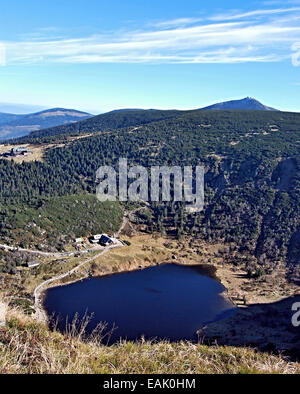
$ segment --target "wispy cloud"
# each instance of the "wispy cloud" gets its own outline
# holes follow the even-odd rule
[[[5,66],[6,64],[6,48],[4,44],[0,43],[0,66]]]
[[[218,21],[233,20],[252,17],[256,17],[267,16],[286,13],[296,12],[300,11],[300,7],[295,7],[291,8],[287,8],[267,9],[262,9],[241,13],[237,12],[228,14],[221,14],[210,17],[209,19],[214,21]]]
[[[300,65],[300,42],[299,42],[292,44],[292,50],[295,52],[292,55],[292,64],[296,67]]]
[[[197,23],[204,20],[202,19],[204,18],[193,18],[189,17],[191,18],[180,18],[171,20],[163,21],[153,23],[149,24],[154,27],[162,28],[179,27],[185,26]]]
[[[138,31],[116,32],[79,38],[51,37],[52,33],[57,33],[55,28],[44,29],[35,36],[26,36],[18,41],[5,41],[7,64],[56,63],[230,63],[253,62],[276,62],[291,59],[294,66],[300,65],[300,7],[286,8],[260,9],[245,12],[237,11],[228,14],[210,15],[205,18],[187,17],[153,23],[145,28]]]

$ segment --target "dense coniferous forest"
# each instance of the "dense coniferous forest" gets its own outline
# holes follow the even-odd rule
[[[11,205],[7,207],[2,206],[0,214],[1,222],[0,229],[2,239],[7,243],[25,248],[44,250],[64,250],[65,245],[70,242],[73,242],[75,238],[105,232],[112,234],[119,229],[122,220],[123,214],[118,202],[99,202],[95,195],[85,194],[75,194],[58,197],[47,197],[39,200],[38,204],[27,204]]]
[[[245,250],[252,254],[258,272],[266,267],[270,270],[280,261],[284,261],[293,270],[293,279],[297,276],[300,260],[300,114],[268,111],[133,111],[109,113],[106,118],[100,116],[67,126],[53,128],[33,134],[26,141],[39,143],[80,133],[100,133],[73,142],[67,146],[48,150],[44,162],[37,162],[17,164],[4,160],[0,160],[0,198],[2,215],[7,215],[12,206],[37,208],[43,205],[45,199],[79,193],[95,193],[95,172],[100,165],[117,165],[119,157],[127,157],[130,164],[137,164],[145,166],[158,165],[205,165],[205,208],[203,212],[187,216],[180,204],[152,204],[150,210],[141,215],[140,220],[148,225],[149,231],[156,230],[178,237],[186,233],[202,237],[210,241],[235,242],[241,250]]]
[[[19,139],[27,142],[33,139],[36,139],[48,137],[48,140],[51,140],[51,137],[59,135],[73,135],[85,133],[92,133],[116,129],[138,125],[142,125],[156,121],[171,118],[181,113],[181,111],[173,110],[135,110],[137,111],[130,110],[126,111],[114,111],[99,115],[92,118],[88,122],[85,120],[71,124],[54,127],[32,132],[26,137]]]

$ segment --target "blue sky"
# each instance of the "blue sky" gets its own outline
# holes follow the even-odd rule
[[[283,110],[300,111],[300,0],[247,1],[246,5],[242,1],[156,0],[147,1],[141,0],[66,0],[36,1],[2,0],[0,8],[0,103],[19,103],[25,105],[20,111],[27,112],[35,108],[60,106],[98,113],[118,108],[172,108],[187,109],[200,107],[221,101],[249,96],[254,97],[266,104]]]

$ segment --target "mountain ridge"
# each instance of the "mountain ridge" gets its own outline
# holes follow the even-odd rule
[[[6,124],[18,119],[19,118],[23,116],[23,115],[16,114],[3,112],[0,112],[0,125]]]
[[[109,112],[84,119],[78,122],[54,127],[46,128],[43,130],[39,130],[33,131],[27,136],[20,138],[20,143],[24,139],[32,138],[33,139],[47,137],[53,137],[59,135],[93,133],[108,130],[114,130],[126,127],[134,127],[147,124],[152,122],[174,117],[174,116],[178,115],[183,111],[161,110],[154,110],[150,111],[146,110],[128,110],[124,111],[115,111]]]
[[[75,122],[79,120],[86,119],[93,116],[91,114],[84,112],[65,108],[58,107],[22,115],[13,114],[0,113],[0,139],[16,138],[28,135],[30,132],[40,130],[45,128],[52,127]]]
[[[235,100],[231,100],[217,103],[198,109],[201,110],[231,110],[235,109],[240,110],[250,110],[271,111],[280,111],[274,108],[270,107],[269,107],[263,104],[259,101],[251,97],[244,97],[246,98]]]
[[[279,112],[278,110],[271,107],[266,106],[254,98],[248,97],[240,100],[233,100],[214,104],[206,107],[190,110],[170,110],[148,109],[122,108],[114,110],[94,116],[83,112],[59,108],[55,108],[43,111],[33,114],[35,118],[46,117],[53,114],[61,115],[62,110],[65,114],[75,112],[81,116],[54,124],[44,123],[42,127],[37,127],[31,120],[31,113],[20,120],[15,121],[0,127],[0,139],[23,138],[40,138],[64,134],[78,134],[123,128],[124,127],[137,127],[145,124],[194,112],[212,110],[228,110],[259,111],[270,111]],[[1,134],[1,130],[5,127],[18,126],[22,121],[32,126],[31,129],[26,131],[13,136]]]
[[[278,111],[280,110],[267,106],[263,104],[258,100],[249,96],[242,99],[231,100],[217,103],[207,106],[199,108],[187,110],[183,110],[171,109],[170,111],[174,110],[179,111],[183,111],[183,112],[187,111],[202,110],[210,110],[210,109],[214,110],[218,109],[223,110],[232,109],[255,110]],[[166,110],[151,108],[147,109],[139,108],[122,108],[116,109],[106,113],[120,112],[141,111],[168,111]]]

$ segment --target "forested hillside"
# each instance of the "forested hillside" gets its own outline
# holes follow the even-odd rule
[[[174,117],[180,113],[180,111],[172,110],[163,111],[157,110],[127,110],[122,111],[114,111],[99,115],[87,120],[83,120],[77,123],[59,126],[33,132],[29,134],[28,138],[20,139],[25,141],[29,141],[41,138],[57,136],[58,135],[72,135],[88,133],[92,133],[109,130],[120,129],[118,128],[143,125],[152,122]]]
[[[13,245],[17,245],[26,248],[49,251],[63,251],[68,243],[73,242],[75,238],[105,232],[112,234],[118,230],[122,221],[123,213],[118,202],[99,202],[96,197],[97,196],[84,193],[57,197],[48,197],[39,199],[38,203],[29,205],[25,203],[6,206],[1,204],[0,215],[0,227],[1,237],[4,242]]]
[[[93,193],[95,189],[95,172],[100,165],[107,164],[115,165],[120,157],[127,157],[129,162],[146,166],[163,164],[170,165],[204,164],[205,168],[205,210],[199,214],[186,215],[180,204],[154,204],[148,212],[140,216],[140,221],[147,225],[149,231],[156,230],[178,237],[185,233],[204,238],[209,241],[233,242],[252,257],[248,263],[252,273],[258,275],[264,270],[270,270],[282,260],[291,268],[291,277],[297,281],[300,258],[300,114],[279,112],[245,111],[193,111],[178,114],[168,118],[135,127],[125,127],[112,132],[80,139],[68,146],[49,150],[43,163],[24,163],[19,165],[5,161],[0,161],[0,200],[6,210],[12,204],[25,204],[35,207],[47,196],[59,196],[83,192]],[[106,125],[97,123],[94,118],[83,122],[85,131],[95,132],[104,130]],[[122,112],[113,114],[118,116],[116,122],[127,121]],[[135,116],[143,116],[140,111]]]

